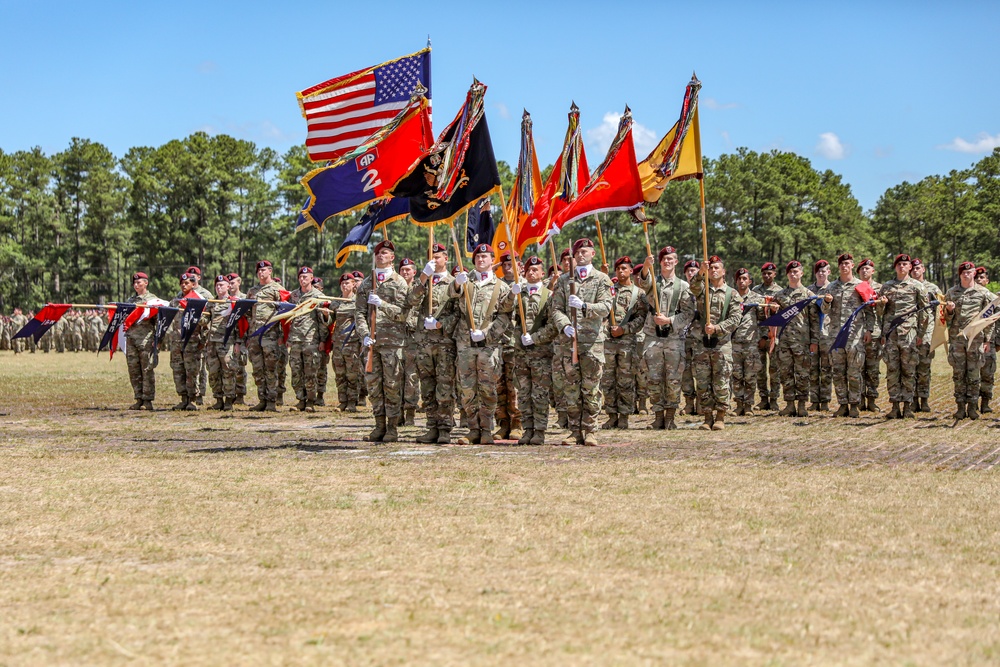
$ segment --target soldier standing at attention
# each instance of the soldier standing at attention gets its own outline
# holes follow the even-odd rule
[[[557,336],[554,350],[556,370],[564,375],[569,435],[561,444],[597,446],[596,422],[602,406],[601,379],[605,360],[604,351],[605,330],[604,322],[613,308],[612,283],[608,276],[593,266],[592,262],[595,254],[593,242],[586,237],[574,242],[572,251],[576,264],[575,270],[561,276],[556,286],[551,305],[553,325],[565,335]]]
[[[173,374],[176,390],[181,400],[172,409],[179,410],[196,411],[200,389],[200,377],[207,338],[209,318],[201,318],[186,344],[182,340],[180,333],[180,322],[183,318],[183,312],[175,320],[176,336],[172,343],[170,353],[170,364]],[[212,299],[212,294],[198,285],[195,274],[184,273],[180,277],[181,292],[172,300],[171,305],[176,307],[182,299]]]
[[[208,385],[208,372],[207,363],[204,353],[201,359],[200,368],[198,374],[198,394],[195,403],[199,406],[203,405],[203,397],[207,393]],[[191,266],[186,269],[186,273],[194,278],[197,292],[210,295],[206,298],[211,298],[211,293],[201,285],[202,273],[200,268],[196,266]],[[204,329],[198,329],[207,343],[207,335],[208,325],[206,324]],[[206,311],[210,310],[206,306]]]
[[[416,336],[420,314],[416,309],[411,309],[406,318],[406,338],[403,350],[403,375],[404,379],[403,396],[403,420],[400,425],[413,426],[415,422],[415,414],[420,402],[420,392],[419,377],[417,367],[417,357],[419,349]],[[416,272],[414,261],[408,258],[403,258],[399,263],[398,268],[399,274],[405,281],[408,287],[412,289]]]
[[[757,389],[760,394],[761,398],[756,408],[763,410],[778,410],[778,400],[781,389],[777,344],[776,343],[772,352],[768,327],[761,327],[758,345],[761,365],[757,380]],[[777,272],[776,265],[772,262],[765,262],[761,268],[762,283],[753,288],[754,292],[761,296],[766,303],[773,299],[782,289],[775,281]]]
[[[739,268],[734,275],[736,289],[742,301],[742,318],[739,325],[732,335],[733,357],[733,370],[732,377],[733,393],[736,403],[736,416],[754,414],[754,399],[760,362],[760,356],[757,346],[760,336],[758,323],[766,314],[762,307],[764,301],[762,296],[751,290],[752,278],[746,268]]]
[[[551,342],[559,333],[550,322],[551,291],[544,283],[545,274],[544,265],[538,257],[532,256],[525,261],[525,284],[521,294],[524,311],[526,333],[521,334],[515,351],[514,364],[522,410],[524,431],[517,443],[539,445],[544,444],[552,384],[552,359],[553,349]],[[520,331],[520,312],[515,309],[516,331]]]
[[[868,305],[853,321],[844,347],[830,352],[832,379],[839,405],[836,417],[859,417],[859,408],[864,389],[863,376],[865,360],[865,346],[874,335],[877,319],[873,303]],[[828,321],[828,349],[850,317],[865,301],[857,289],[862,281],[853,275],[853,257],[847,252],[838,257],[838,279],[831,283],[824,291],[833,298],[829,301],[825,301],[822,307]]]
[[[338,408],[342,411],[356,413],[362,379],[362,368],[360,362],[361,348],[360,339],[355,328],[356,307],[354,297],[357,284],[352,273],[344,273],[339,280],[341,297],[350,301],[340,301],[333,304],[335,311],[335,324],[333,329],[331,347],[331,360],[334,371],[338,402]]]
[[[881,338],[881,312],[877,313],[871,341],[865,344],[865,366],[863,376],[863,401],[860,406],[860,411],[881,412],[876,403],[878,396],[881,375],[879,363],[882,357],[883,345]],[[875,268],[872,259],[866,258],[858,266],[859,279],[867,282],[877,295],[883,286],[874,279]]]
[[[152,401],[155,400],[155,368],[157,364],[153,348],[153,339],[155,328],[155,319],[147,315],[127,328],[126,335],[126,361],[135,401],[130,410],[145,410],[153,411]],[[138,272],[132,275],[132,283],[135,294],[129,298],[128,303],[143,304],[158,298],[148,291],[148,275],[142,272]]]
[[[811,356],[817,354],[820,334],[819,321],[819,308],[812,302],[787,322],[777,344],[779,368],[786,407],[779,412],[779,416],[790,416],[807,417],[806,402],[808,398],[811,366]],[[788,286],[773,296],[770,308],[774,312],[793,305],[805,299],[816,296],[802,284],[801,280],[804,273],[801,262],[792,259],[786,266]]]
[[[250,410],[276,412],[277,408],[279,374],[278,365],[280,361],[279,348],[282,333],[280,323],[271,327],[261,335],[248,337],[247,350],[252,366],[253,377],[258,390],[258,403]],[[269,260],[259,260],[256,265],[258,283],[248,290],[247,298],[258,300],[253,307],[250,319],[250,333],[262,327],[272,317],[276,310],[275,302],[282,301],[281,286],[272,279],[273,265]]]
[[[522,428],[521,413],[518,406],[518,393],[513,359],[515,350],[514,346],[519,332],[512,328],[503,346],[501,353],[501,379],[498,385],[498,399],[496,417],[498,429],[494,435],[494,439],[503,440],[510,438],[512,431],[518,431],[515,436],[520,437]],[[510,287],[514,284],[514,275],[511,252],[504,252],[500,258],[500,263],[503,274],[502,280]]]
[[[694,353],[693,338],[687,336],[688,331],[684,331],[685,343],[685,361],[682,376],[681,387],[685,402],[682,414],[689,415],[699,415],[699,408],[697,404],[698,393],[693,372],[693,357]],[[684,280],[690,285],[700,269],[700,263],[696,260],[692,259],[685,262],[683,269]],[[692,321],[687,329],[697,328],[696,322]],[[694,318],[698,317],[697,311]]]
[[[234,405],[245,405],[247,373],[246,368],[249,359],[246,347],[242,346],[235,356],[238,364],[238,368],[236,372],[236,397],[234,400]],[[229,295],[233,298],[238,299],[246,299],[246,294],[241,291],[241,278],[238,273],[233,272],[226,275],[227,279],[230,283]]]
[[[328,368],[330,364],[330,349],[331,344],[330,337],[334,321],[332,313],[328,313],[319,331],[319,343],[320,359],[316,382],[317,395],[315,401],[315,406],[326,406],[324,397],[327,388],[328,374]],[[319,291],[323,293],[323,279],[319,277],[313,277],[312,286]]]
[[[614,267],[617,283],[613,290],[615,313],[614,324],[608,322],[608,334],[604,344],[605,363],[601,386],[605,397],[605,409],[609,418],[601,429],[629,429],[629,417],[636,409],[636,381],[639,370],[639,350],[637,336],[645,324],[647,307],[642,291],[632,283],[633,262],[627,255],[615,260]]]
[[[432,257],[424,267],[418,280],[414,282],[406,303],[419,318],[420,325],[415,336],[418,351],[416,360],[421,396],[426,415],[427,431],[416,438],[416,442],[448,444],[454,425],[456,375],[456,349],[453,335],[457,320],[454,302],[448,297],[453,279],[447,268],[447,248],[441,244],[433,244]]]
[[[293,389],[297,398],[296,410],[303,412],[315,412],[315,403],[317,396],[317,379],[322,357],[320,346],[321,332],[326,330],[329,320],[326,313],[317,309],[308,314],[291,319],[288,340],[289,357]],[[297,304],[312,299],[324,298],[322,292],[313,286],[314,273],[311,267],[303,266],[297,271],[299,287],[290,294],[290,301]]]
[[[987,341],[981,373],[980,388],[980,413],[984,414],[994,412],[989,404],[992,399],[996,369],[997,352],[1000,347],[1000,326],[994,325],[992,340],[986,339]],[[988,270],[984,267],[977,267],[975,271],[975,283],[987,290],[989,282]]]
[[[365,367],[365,377],[376,425],[366,438],[369,442],[394,442],[398,440],[398,425],[401,421],[403,396],[403,349],[406,339],[406,319],[409,312],[404,303],[410,290],[405,281],[393,268],[395,257],[395,246],[390,240],[383,240],[375,246],[375,271],[360,284],[355,298],[356,312],[355,325],[362,342],[362,363]],[[370,353],[372,362],[370,370],[366,360]],[[375,323],[374,330],[371,324],[372,317]]]
[[[891,411],[886,415],[886,419],[914,418],[912,407],[915,387],[915,373],[919,348],[924,339],[929,313],[926,308],[928,301],[923,285],[909,276],[911,265],[909,254],[899,254],[894,261],[895,278],[883,284],[880,294],[884,307],[882,327],[885,355],[887,388],[892,406]],[[902,321],[890,332],[886,333],[895,319],[901,317]]]
[[[918,349],[918,357],[916,369],[915,400],[913,407],[914,412],[930,412],[928,401],[930,394],[931,366],[934,356],[934,352],[931,348],[934,330],[938,323],[938,307],[930,311],[927,321],[927,327],[922,343]],[[924,279],[926,268],[923,262],[918,258],[913,258],[911,262],[911,269],[910,276],[923,286],[928,302],[938,299],[939,287],[935,284]]]
[[[966,418],[974,420],[980,416],[976,406],[980,396],[981,371],[987,346],[991,346],[995,324],[991,324],[981,331],[970,342],[963,333],[963,329],[975,319],[993,301],[993,295],[989,290],[975,282],[975,263],[963,261],[958,268],[960,283],[949,290],[946,295],[945,316],[949,329],[949,344],[948,359],[953,371],[954,394],[957,410],[954,417],[957,421]]]
[[[17,333],[27,324],[28,320],[20,308],[15,308],[11,320],[13,332],[12,336]],[[11,341],[12,347],[15,354],[19,354],[25,350],[25,338],[18,338]]]
[[[207,409],[214,410],[232,411],[236,388],[236,374],[239,367],[235,352],[235,335],[231,335],[229,341],[224,344],[226,327],[233,304],[229,294],[230,283],[226,275],[218,275],[215,282],[215,298],[226,302],[209,304],[210,309],[207,314],[210,319],[209,331],[205,357],[209,373],[209,382],[215,403]]]
[[[659,276],[653,275],[653,256],[647,257],[641,271],[635,279],[639,288],[643,290],[649,307],[643,331],[645,338],[644,359],[647,365],[650,408],[655,414],[654,422],[649,428],[655,430],[672,430],[677,428],[674,421],[680,398],[680,386],[684,368],[684,332],[689,326],[696,312],[689,284],[675,274],[678,256],[674,246],[666,246],[658,252]]]
[[[832,395],[832,387],[831,364],[829,349],[836,337],[837,329],[832,329],[828,318],[824,317],[821,327],[817,353],[811,359],[812,363],[810,379],[810,392],[811,410],[824,412],[829,411],[829,405]],[[823,296],[830,285],[829,277],[831,272],[829,264],[824,258],[816,261],[813,268],[814,282],[807,288],[817,296]]]
[[[560,361],[558,356],[553,349],[553,367],[552,376],[551,399],[557,414],[557,425],[561,428],[568,428],[568,422],[566,400],[565,376],[559,368]],[[549,289],[554,291],[556,283],[561,275],[569,271],[571,250],[567,248],[561,252],[559,266],[549,270]]]
[[[457,273],[449,291],[449,297],[457,300],[458,319],[455,334],[462,406],[469,428],[469,435],[458,440],[459,444],[493,444],[493,423],[497,402],[497,387],[500,380],[501,348],[508,334],[514,302],[511,296],[520,293],[521,287],[518,283],[509,286],[497,277],[492,270],[494,258],[493,248],[488,244],[482,242],[473,250],[474,280],[470,281],[467,272]]]
[[[704,419],[701,430],[724,430],[725,415],[729,406],[731,377],[733,365],[731,335],[739,326],[743,316],[741,300],[737,292],[725,283],[726,268],[720,257],[710,256],[707,267],[701,268],[690,287],[700,316],[688,337],[693,341],[694,378],[699,394],[699,403]],[[708,309],[706,313],[705,285],[704,276],[707,270],[708,277]]]

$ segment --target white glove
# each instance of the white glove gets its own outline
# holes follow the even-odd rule
[[[432,260],[427,262],[422,272],[425,275],[429,277],[435,273],[436,266],[436,262]]]
[[[456,285],[461,285],[465,284],[468,280],[468,274],[463,271],[455,275],[455,279],[454,281]]]
[[[518,283],[512,283],[511,287],[511,291],[514,295],[518,295],[521,293],[522,289],[520,284]]]
[[[568,299],[568,307],[576,309],[584,309],[584,302],[578,296],[574,295],[570,295]]]
[[[571,338],[575,337],[576,332],[575,328],[571,325],[567,325],[563,330],[564,334],[568,337]]]
[[[367,336],[366,335],[363,339],[362,343],[364,347],[370,347],[373,345],[374,341],[371,337]]]
[[[480,330],[476,329],[470,331],[470,336],[473,342],[478,342],[485,340],[485,333]]]
[[[424,320],[424,325],[425,329],[430,330],[434,330],[438,329],[439,322],[433,317],[425,317]]]
[[[532,337],[529,333],[525,333],[520,337],[522,344],[526,347],[530,346],[534,344]]]
[[[367,299],[367,303],[373,305],[377,308],[382,306],[383,302],[377,294],[371,293]]]

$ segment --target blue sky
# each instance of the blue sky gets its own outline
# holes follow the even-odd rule
[[[293,93],[326,79],[421,49],[431,35],[436,132],[454,115],[474,75],[489,86],[487,111],[498,158],[516,164],[521,108],[531,111],[540,161],[551,164],[559,152],[571,100],[580,105],[590,164],[599,164],[618,115],[628,103],[636,121],[637,152],[642,156],[677,119],[684,87],[694,69],[704,84],[701,98],[703,151],[710,158],[743,146],[759,151],[790,150],[809,158],[816,168],[841,172],[866,210],[872,208],[886,187],[969,166],[1000,144],[999,3],[950,2],[733,3],[603,2],[550,3],[240,2],[39,2],[0,0],[0,22],[4,37],[0,66],[0,149],[9,152],[39,146],[49,154],[63,150],[74,135],[106,144],[119,157],[132,146],[161,144],[199,130],[229,134],[283,151],[305,139],[305,126]]]

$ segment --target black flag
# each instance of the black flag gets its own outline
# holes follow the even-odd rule
[[[488,199],[478,202],[468,210],[468,215],[466,237],[466,254],[471,255],[477,245],[481,243],[490,243],[494,237],[495,231],[492,219],[491,209],[488,205],[483,209],[480,204]]]
[[[158,351],[159,345],[180,309],[175,307],[161,306],[158,311],[155,327],[153,344],[154,352],[154,357],[158,357]]]
[[[241,299],[233,303],[231,312],[227,321],[223,343],[223,347],[227,344],[230,337],[238,322],[241,318],[252,310],[255,300],[245,299]]]
[[[103,336],[99,346],[99,353],[105,349],[109,344],[119,328],[124,322],[127,317],[137,307],[133,304],[123,303],[115,303],[115,311],[109,322],[108,326]]]
[[[203,299],[189,298],[184,300],[185,304],[183,311],[180,333],[182,346],[182,350],[185,348],[195,328],[200,320],[202,314],[207,304],[207,300]]]

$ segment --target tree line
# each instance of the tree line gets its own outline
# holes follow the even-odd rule
[[[296,267],[310,264],[332,292],[342,271],[370,268],[370,257],[354,254],[343,269],[335,269],[336,250],[359,216],[340,216],[327,222],[324,231],[295,233],[295,221],[306,196],[298,180],[313,167],[301,145],[283,154],[231,136],[200,133],[156,147],[135,147],[119,158],[100,143],[74,137],[66,150],[50,156],[37,149],[0,154],[0,313],[18,306],[33,308],[46,302],[104,302],[125,299],[131,294],[130,275],[139,270],[150,274],[152,291],[164,297],[177,292],[177,276],[192,264],[201,267],[206,277],[236,271],[252,284],[254,262],[267,258],[293,283]],[[756,275],[762,262],[798,259],[808,265],[822,257],[832,262],[841,251],[875,259],[881,280],[890,277],[892,255],[903,251],[925,259],[931,279],[942,286],[953,284],[956,264],[969,258],[996,271],[1000,264],[1000,148],[965,170],[894,186],[882,195],[873,211],[864,212],[839,173],[816,170],[804,156],[778,151],[759,153],[743,148],[704,162],[710,253],[723,255],[729,267],[747,266]],[[669,184],[661,200],[646,211],[657,223],[651,227],[653,250],[670,243],[684,258],[701,256],[699,187],[696,180]],[[600,220],[609,264],[626,253],[638,262],[645,253],[643,230],[625,213],[602,215]],[[423,258],[427,251],[427,230],[400,220],[387,229],[397,248],[397,257]],[[596,222],[592,217],[568,226],[557,239],[557,248],[567,247],[578,236],[596,237]],[[514,177],[510,165],[499,163],[502,182],[508,192]],[[436,240],[448,239],[447,227],[436,228]],[[460,244],[464,242],[464,220],[456,229]],[[550,262],[549,249],[539,248],[538,253]]]

